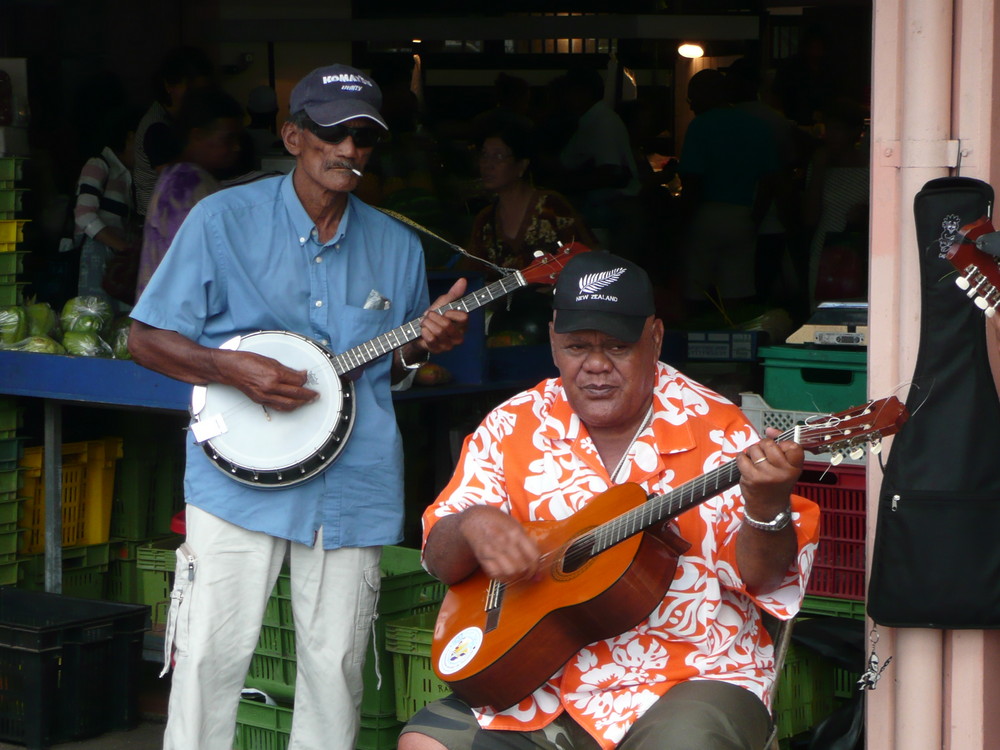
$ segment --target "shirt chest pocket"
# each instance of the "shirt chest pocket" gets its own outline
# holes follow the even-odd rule
[[[344,305],[332,315],[331,326],[336,332],[335,336],[337,340],[344,343],[344,350],[366,343],[392,329],[394,319],[392,310],[374,310]],[[377,349],[379,353],[392,349],[403,342],[390,341],[392,342],[381,342]]]

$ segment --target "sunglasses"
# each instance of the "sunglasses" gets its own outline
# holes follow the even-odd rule
[[[357,148],[370,148],[383,141],[386,134],[380,127],[353,127],[342,124],[338,124],[330,126],[322,126],[310,121],[304,126],[319,139],[331,144],[339,144],[350,136]]]

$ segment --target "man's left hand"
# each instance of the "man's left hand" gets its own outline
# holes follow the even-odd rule
[[[468,323],[468,313],[458,310],[449,310],[443,314],[436,311],[441,307],[460,298],[465,294],[467,282],[464,278],[459,278],[447,292],[436,299],[421,320],[421,337],[414,344],[431,353],[438,353],[447,351],[462,343]]]
[[[803,448],[793,441],[776,442],[770,437],[766,437],[737,458],[741,476],[741,490],[748,510],[754,518],[768,520],[787,509],[790,494],[801,473],[804,459]]]

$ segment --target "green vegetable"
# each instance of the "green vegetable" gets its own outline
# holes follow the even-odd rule
[[[64,354],[67,352],[60,343],[47,336],[30,336],[12,344],[2,347],[7,350],[54,354]]]
[[[64,333],[62,342],[68,354],[89,357],[104,357],[111,358],[113,354],[110,346],[94,332],[76,331],[68,331]]]
[[[28,335],[42,335],[56,338],[61,334],[59,318],[49,304],[44,302],[25,305],[24,309],[27,315],[28,327]]]
[[[112,348],[114,357],[120,359],[132,359],[128,349],[128,336],[132,319],[126,316],[122,316],[115,319],[113,324],[109,342]]]
[[[92,296],[79,296],[66,301],[61,314],[61,322],[64,332],[81,332],[100,333],[108,328],[113,318],[113,312],[109,303],[100,297]]]
[[[28,335],[28,324],[25,310],[19,306],[9,306],[0,309],[0,344],[7,345],[20,341]]]

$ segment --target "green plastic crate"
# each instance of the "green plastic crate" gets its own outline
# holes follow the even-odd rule
[[[0,275],[5,276],[23,273],[24,257],[28,254],[23,251],[16,251],[14,252],[0,253]]]
[[[17,497],[16,492],[8,492],[0,494],[0,526],[11,523],[16,523],[19,519],[23,507],[20,498]]]
[[[799,346],[761,347],[759,353],[764,365],[764,399],[772,408],[814,412],[837,412],[865,403],[867,399],[866,351],[812,349]]]
[[[865,620],[865,601],[808,595],[804,599],[800,610],[803,614],[842,617],[860,620]]]
[[[234,750],[287,750],[292,724],[292,709],[284,706],[271,706],[241,698],[238,708],[234,741]]]
[[[772,713],[777,727],[777,739],[782,739],[794,736],[810,729],[836,709],[836,668],[832,661],[809,649],[793,642],[789,646],[780,676]]]
[[[15,182],[23,179],[23,165],[26,159],[25,157],[9,156],[2,156],[0,159],[0,182]]]
[[[23,210],[23,197],[26,190],[13,188],[0,189],[0,212],[10,213]]]
[[[435,674],[431,661],[431,645],[437,616],[435,612],[425,612],[390,620],[386,622],[386,648],[392,654],[395,685],[396,716],[399,721],[408,721],[417,711],[433,701],[451,693],[450,688]]]
[[[62,595],[93,599],[103,599],[105,595],[105,586],[109,563],[109,543],[71,548],[62,548]],[[20,572],[20,587],[29,590],[42,591],[45,587],[45,572],[44,553],[21,557],[23,566]]]
[[[280,705],[267,705],[242,698],[238,707],[233,750],[287,750],[291,732],[293,708]],[[362,715],[359,735],[356,744],[357,750],[391,750],[395,748],[403,724],[393,719],[381,719]]]

